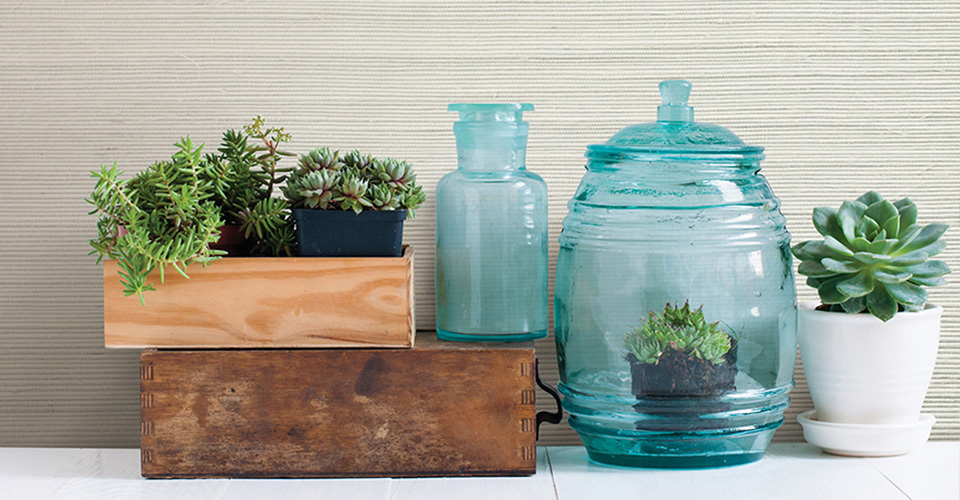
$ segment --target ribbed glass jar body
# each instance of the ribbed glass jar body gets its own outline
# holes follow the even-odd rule
[[[547,189],[543,178],[525,169],[527,123],[520,121],[520,107],[514,112],[497,110],[496,105],[453,105],[463,115],[454,127],[458,150],[458,169],[445,175],[438,183],[436,194],[436,300],[438,337],[445,340],[474,341],[520,341],[546,337],[548,328],[548,262]],[[469,106],[489,111],[476,113]]]
[[[651,467],[710,467],[758,460],[782,420],[792,382],[796,345],[796,301],[788,233],[777,201],[764,177],[758,174],[761,155],[693,154],[647,151],[613,153],[591,146],[586,174],[568,208],[561,235],[555,287],[555,331],[561,382],[559,386],[571,426],[578,432],[593,460],[617,465]],[[732,387],[717,394],[665,390],[661,392],[638,389],[640,365],[625,346],[625,336],[652,312],[661,312],[667,304],[686,304],[701,308],[707,322],[718,322],[733,340],[731,364],[736,368]],[[678,374],[665,374],[675,386],[683,385]]]

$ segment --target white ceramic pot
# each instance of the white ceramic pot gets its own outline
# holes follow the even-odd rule
[[[816,311],[817,302],[800,304],[798,320],[798,340],[805,374],[820,421],[851,424],[914,424],[919,421],[921,408],[935,366],[940,330],[941,307],[929,304],[920,312],[901,312],[886,323],[869,314]]]

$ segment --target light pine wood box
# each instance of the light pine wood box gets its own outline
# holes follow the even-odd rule
[[[104,335],[107,348],[190,348],[413,347],[415,335],[413,284],[413,249],[406,245],[402,257],[394,258],[369,257],[361,258],[304,257],[288,258],[224,258],[205,267],[194,265],[187,270],[189,280],[170,269],[161,286],[158,271],[152,278],[158,290],[145,293],[146,306],[142,306],[136,297],[124,297],[115,261],[104,261]]]

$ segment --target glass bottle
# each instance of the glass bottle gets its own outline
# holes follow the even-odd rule
[[[676,80],[660,83],[663,105],[658,108],[657,121],[626,127],[602,144],[587,147],[587,171],[570,203],[560,240],[555,289],[555,333],[564,407],[569,411],[569,424],[577,431],[593,461],[624,466],[686,468],[731,465],[760,459],[789,403],[796,350],[796,300],[788,233],[778,200],[759,171],[764,148],[748,145],[724,127],[693,121],[693,108],[687,105],[690,83]],[[685,330],[685,323],[673,320],[657,322],[687,303],[687,312],[703,314],[699,327]],[[651,336],[646,326],[661,332],[668,330],[687,340]],[[690,339],[710,338],[716,341],[699,350]],[[637,339],[653,339],[644,346]]]
[[[450,104],[447,110],[460,112],[460,120],[453,125],[458,155],[458,169],[441,177],[436,190],[436,289],[437,330],[439,339],[461,341],[522,341],[546,337],[548,326],[548,246],[547,189],[543,179],[525,168],[525,156],[529,123],[522,121],[522,112],[534,110],[531,104],[462,104]]]

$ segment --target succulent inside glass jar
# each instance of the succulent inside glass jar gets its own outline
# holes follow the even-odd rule
[[[649,467],[713,467],[759,460],[783,417],[791,388],[796,348],[796,301],[788,232],[776,198],[759,170],[764,148],[748,145],[724,127],[693,121],[693,108],[687,105],[690,83],[670,79],[661,83],[662,102],[657,121],[626,127],[605,143],[587,147],[587,168],[564,221],[556,274],[555,329],[564,405],[592,460],[619,465]]]

